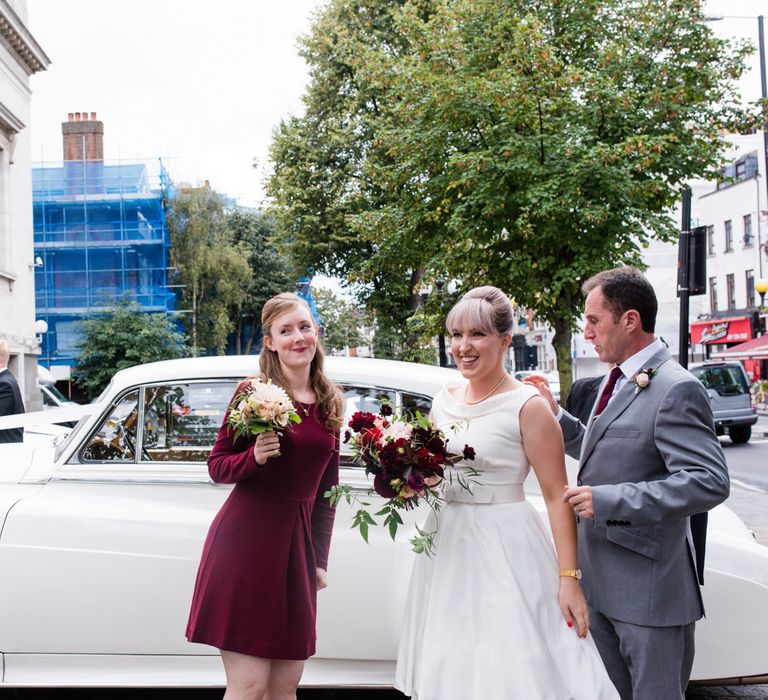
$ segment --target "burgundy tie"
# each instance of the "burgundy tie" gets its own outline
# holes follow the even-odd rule
[[[618,378],[623,374],[620,368],[617,366],[612,369],[607,382],[600,396],[597,407],[594,414],[596,417],[600,415],[607,405],[611,397]]]

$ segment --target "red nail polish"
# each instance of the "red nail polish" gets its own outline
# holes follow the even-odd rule
[[[567,624],[568,627],[571,628],[573,627],[573,623],[572,621],[568,621]]]

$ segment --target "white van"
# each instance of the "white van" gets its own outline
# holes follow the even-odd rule
[[[54,375],[45,367],[38,365],[37,369],[38,379],[38,385],[42,394],[43,405],[45,409],[56,408],[71,405],[77,405],[76,403],[67,399],[55,386],[56,381]]]

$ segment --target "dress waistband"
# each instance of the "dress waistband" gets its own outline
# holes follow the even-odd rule
[[[523,484],[471,484],[471,492],[455,483],[444,483],[444,497],[447,502],[467,503],[480,505],[493,504],[501,504],[521,502],[526,500]]]

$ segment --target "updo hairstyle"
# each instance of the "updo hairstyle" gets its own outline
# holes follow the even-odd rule
[[[465,293],[459,301],[453,306],[446,319],[446,329],[450,335],[455,328],[466,325],[475,330],[497,334],[501,336],[512,333],[514,322],[513,307],[508,297],[499,289],[493,286],[484,286],[474,288]]]

